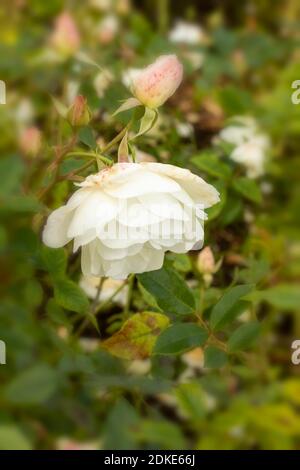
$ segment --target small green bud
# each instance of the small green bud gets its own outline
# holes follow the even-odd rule
[[[72,127],[83,127],[89,124],[91,117],[91,112],[87,104],[86,98],[81,95],[79,95],[75,98],[74,102],[69,109],[67,116],[68,121]]]

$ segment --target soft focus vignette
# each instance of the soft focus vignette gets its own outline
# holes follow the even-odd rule
[[[299,53],[299,6],[297,0],[279,1],[218,2],[214,7],[203,1],[174,2],[170,1],[91,0],[84,2],[11,0],[0,4],[0,79],[6,84],[6,104],[0,104],[1,223],[0,228],[1,272],[0,341],[5,346],[6,362],[0,360],[0,449],[298,449],[300,444],[300,364],[292,360],[293,344],[300,336],[299,155],[300,106],[292,102],[293,82],[300,78]]]

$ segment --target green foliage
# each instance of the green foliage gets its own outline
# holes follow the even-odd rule
[[[141,274],[137,276],[139,281],[146,290],[155,298],[158,305],[161,309],[168,313],[171,313],[179,315],[187,315],[193,313],[195,306],[194,296],[180,275],[172,269],[168,267],[165,267],[160,270]]]
[[[211,176],[222,179],[228,179],[231,174],[230,167],[226,164],[211,151],[206,151],[197,156],[193,157],[191,160],[199,169]]]
[[[58,279],[54,281],[54,294],[56,302],[62,307],[73,312],[84,313],[87,311],[89,304],[87,297],[79,286],[74,282],[68,279]]]
[[[244,177],[242,178],[238,178],[233,181],[233,188],[245,198],[255,203],[261,203],[262,199],[261,193],[258,186],[257,185],[253,180]]]
[[[11,425],[7,425],[3,424],[5,425],[0,425],[0,450],[32,450],[31,444],[24,434],[17,426]]]
[[[9,402],[18,405],[26,405],[30,406],[43,404],[51,398],[58,388],[59,384],[59,376],[55,370],[47,365],[41,364],[42,365],[37,365],[23,372],[8,384],[4,391],[5,399]]]
[[[280,284],[276,286],[262,291],[257,291],[253,292],[250,296],[251,300],[257,301],[265,301],[269,303],[276,308],[286,310],[299,310],[300,306],[300,291],[298,285]]]
[[[205,367],[210,368],[219,368],[224,366],[227,362],[227,356],[225,352],[213,346],[209,346],[205,349],[204,360]]]
[[[249,348],[257,338],[260,332],[260,325],[257,321],[253,321],[239,327],[232,335],[229,339],[228,344],[229,352],[233,352],[244,349]]]
[[[226,291],[219,301],[215,305],[212,310],[210,320],[210,325],[213,330],[218,330],[223,327],[230,322],[237,316],[246,308],[245,304],[240,304],[237,306],[238,301],[252,290],[254,286],[250,284],[251,285],[242,285],[236,286]]]
[[[178,354],[194,347],[201,346],[204,344],[208,337],[207,331],[200,327],[196,325],[184,323],[177,323],[168,327],[164,332],[160,334],[154,348],[154,353],[159,354]]]

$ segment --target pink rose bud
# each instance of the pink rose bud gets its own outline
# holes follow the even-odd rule
[[[82,127],[88,125],[91,119],[91,113],[88,107],[86,98],[81,95],[79,95],[75,98],[74,102],[69,109],[67,117],[69,122],[72,127]]]
[[[41,147],[41,133],[39,129],[35,127],[30,127],[26,129],[22,132],[22,133],[19,140],[19,146],[24,155],[33,157],[37,155]]]
[[[220,259],[216,264],[213,253],[210,247],[208,246],[202,250],[198,256],[197,261],[197,266],[198,270],[202,275],[205,283],[208,287],[210,285],[213,279],[213,275],[217,272],[221,265],[222,261],[222,259]]]
[[[132,86],[132,91],[136,98],[144,105],[150,108],[157,108],[163,104],[170,96],[172,96],[182,81],[183,71],[182,65],[178,60],[176,55],[165,55],[159,57],[155,62],[144,69],[133,79]]]
[[[51,37],[51,43],[54,48],[61,54],[68,56],[73,54],[79,49],[80,45],[80,37],[79,32],[75,23],[71,15],[67,12],[62,12],[57,18],[55,22],[55,27]]]
[[[215,262],[213,254],[211,248],[208,246],[202,250],[198,256],[197,263],[197,267],[199,271],[200,272],[204,274],[209,273],[213,273],[215,269]]]

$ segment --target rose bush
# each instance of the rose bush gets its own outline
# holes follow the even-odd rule
[[[45,449],[295,449],[299,448],[299,367],[290,360],[299,331],[299,107],[291,103],[292,83],[300,77],[296,47],[297,2],[256,2],[255,9],[225,0],[217,7],[199,2],[182,3],[141,0],[136,8],[127,0],[97,0],[68,4],[67,15],[65,1],[39,2],[12,1],[0,27],[1,50],[0,78],[6,82],[7,100],[0,113],[0,219],[1,293],[0,318],[0,363],[6,351],[6,364],[0,364],[0,448]],[[125,236],[115,236],[107,221],[126,227]],[[168,232],[168,239],[156,235],[159,226]],[[85,272],[94,276],[82,276],[81,255]],[[200,230],[190,232],[189,225]]]

